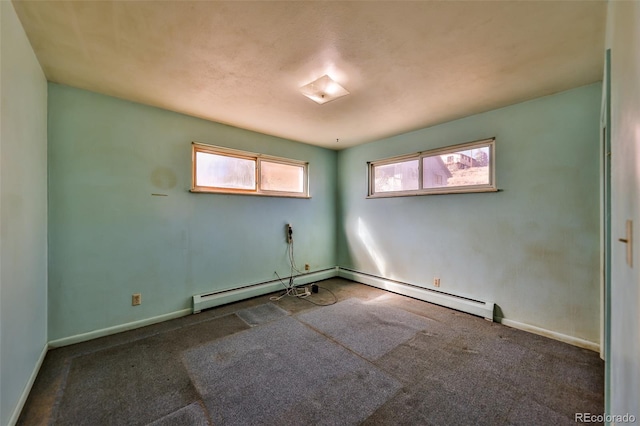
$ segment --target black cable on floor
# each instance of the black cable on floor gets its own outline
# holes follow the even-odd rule
[[[318,306],[329,306],[334,304],[337,303],[338,300],[336,295],[330,290],[329,289],[324,287],[318,286],[319,289],[322,289],[328,291],[334,298],[335,299],[331,302],[326,304],[322,304],[314,302],[307,297],[301,299],[308,301],[308,302]]]

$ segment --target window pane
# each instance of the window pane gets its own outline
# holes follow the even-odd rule
[[[224,188],[233,189],[241,189],[256,190],[256,185],[255,176],[256,164],[255,160],[219,155],[203,152],[196,152],[196,185],[199,186]]]
[[[423,158],[423,182],[424,188],[451,187],[482,185],[490,185],[490,146],[480,146],[476,148],[453,152],[442,155],[436,155]]]
[[[374,192],[387,192],[396,191],[417,190],[419,183],[419,174],[418,170],[419,162],[418,159],[378,166],[374,166],[374,173],[375,177],[374,188]]]
[[[289,192],[304,193],[304,166],[291,165],[273,162],[263,161],[260,164],[261,172],[260,181],[262,190],[271,191]]]
[[[447,166],[441,157],[449,157],[437,155],[436,156],[426,157],[423,158],[423,188],[431,188],[446,187],[448,184],[448,180],[453,176],[447,167]]]
[[[480,192],[493,192],[497,191],[494,180],[495,166],[495,138],[482,140],[430,150],[419,153],[372,162],[369,168],[369,197],[384,197],[407,196],[449,193]]]

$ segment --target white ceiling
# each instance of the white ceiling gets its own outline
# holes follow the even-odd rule
[[[341,149],[598,81],[602,78],[606,3],[602,1],[562,1],[510,2],[486,1],[393,2],[160,1],[14,1],[15,7],[48,80],[272,135],[335,149]],[[347,96],[320,106],[302,95],[298,88],[327,73],[351,93]]]

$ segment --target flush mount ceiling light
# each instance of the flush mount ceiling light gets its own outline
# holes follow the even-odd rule
[[[302,94],[319,104],[323,104],[349,94],[349,92],[339,84],[333,80],[327,75],[323,75],[323,76],[312,82],[300,88]]]

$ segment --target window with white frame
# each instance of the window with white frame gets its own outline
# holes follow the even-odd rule
[[[397,157],[389,158],[368,163],[369,171],[369,183],[368,198],[384,197],[474,192],[493,192],[497,191],[495,183],[495,138],[491,138]]]
[[[308,163],[300,161],[203,144],[193,142],[192,147],[192,192],[205,192],[273,196],[309,198],[308,183]]]

